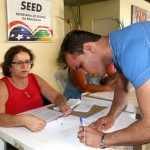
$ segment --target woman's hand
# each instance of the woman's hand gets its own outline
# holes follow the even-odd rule
[[[71,112],[71,108],[68,104],[67,106],[67,103],[62,103],[59,105],[60,111],[64,113],[64,116],[68,116]]]
[[[32,115],[22,115],[22,120],[21,118],[22,122],[22,125],[29,129],[30,130],[34,132],[40,131],[46,126],[46,122]]]

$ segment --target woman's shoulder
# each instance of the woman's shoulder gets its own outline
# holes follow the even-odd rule
[[[29,79],[34,79],[38,80],[39,76],[33,73],[29,73],[28,76]]]
[[[4,81],[9,79],[5,76],[0,79],[1,82],[1,80]]]
[[[10,82],[8,78],[9,77],[2,77],[0,80],[0,85],[3,85],[10,84]]]
[[[0,82],[0,86],[5,84],[4,83],[4,82],[1,78]]]
[[[28,76],[29,80],[30,80],[35,83],[39,85],[39,87],[42,83],[43,84],[44,81],[46,81],[39,76],[39,75],[32,73],[31,72]]]
[[[4,80],[0,80],[0,90],[1,92],[7,89],[6,82],[5,84]],[[7,78],[6,79],[7,81]]]

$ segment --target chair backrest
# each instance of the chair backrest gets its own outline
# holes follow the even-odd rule
[[[67,74],[68,70],[58,70],[55,74],[56,83],[57,83],[60,93],[63,94],[64,91],[66,86],[67,80]]]

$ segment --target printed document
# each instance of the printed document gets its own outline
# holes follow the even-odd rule
[[[57,146],[57,149],[55,145],[53,147],[53,143],[58,145],[58,143],[64,148],[62,149],[69,150],[95,150],[97,149],[87,146],[85,146],[82,142],[81,144],[77,136],[77,132],[79,131],[80,122],[79,117],[73,116],[71,115],[67,117],[62,117],[57,120],[56,120],[49,124],[48,123],[45,129],[44,129],[45,131],[49,136],[49,140],[51,141],[51,150],[52,149],[54,150],[59,150]],[[106,150],[114,150],[116,149],[110,148],[106,148]],[[50,139],[50,137],[51,137],[53,138]],[[54,142],[52,142],[53,139]],[[54,135],[52,136],[49,135]],[[54,141],[55,140],[57,141]]]
[[[67,102],[67,103],[71,108],[72,109],[76,106],[81,103],[81,100],[79,99],[69,99]],[[53,109],[59,111],[60,110],[58,106],[54,106],[56,107],[53,107]]]
[[[48,106],[44,106],[46,107],[42,107],[34,109],[21,113],[22,114],[30,114],[35,116],[47,122],[51,121],[58,118],[59,117],[63,115],[63,113],[58,111],[53,110],[47,107],[50,107]]]
[[[80,118],[75,116],[69,115],[71,116],[66,117],[62,117],[56,120],[49,124],[48,123],[45,129],[44,129],[45,131],[49,136],[49,140],[51,141],[56,139],[57,136],[57,142],[59,141],[59,145],[61,141],[62,143],[64,148],[67,150],[71,148],[71,150],[76,150],[74,149],[83,150],[95,150],[95,148],[93,148],[86,146],[82,143],[80,143],[79,138],[78,140],[77,134],[79,130],[80,122]],[[130,113],[123,112],[116,120],[115,123],[107,132],[110,132],[121,129],[121,128],[125,128],[127,127],[135,121],[131,116],[130,118]],[[89,118],[85,118],[87,119],[83,119],[83,124],[87,125],[93,122],[90,120],[89,122]],[[120,150],[120,147],[109,147],[111,148],[106,148],[106,150]],[[103,115],[108,113],[108,107],[103,113]],[[64,146],[63,141],[67,141],[67,145],[66,143]],[[95,115],[95,119],[98,119],[98,114],[97,117]],[[56,136],[51,136],[49,135],[55,135]],[[52,144],[51,142],[51,146],[52,148]],[[51,137],[53,138],[50,139],[50,137]],[[100,114],[99,114],[100,116],[102,115]],[[57,143],[56,142],[52,142],[55,143]],[[54,148],[55,150],[55,145]]]
[[[107,133],[122,129],[128,127],[128,126],[136,121],[136,119],[135,119],[130,115],[134,115],[132,113],[124,112],[122,112],[116,119],[114,124],[111,128],[106,131]],[[110,107],[107,108],[95,114],[90,116],[85,119],[84,120],[87,125],[88,125],[93,122],[102,117],[107,115],[110,109]]]

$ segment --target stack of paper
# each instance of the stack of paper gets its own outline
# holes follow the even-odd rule
[[[69,99],[67,102],[67,103],[71,108],[72,109],[76,106],[81,103],[81,100],[79,99]],[[53,107],[54,110],[60,111],[59,107],[57,106]]]
[[[51,121],[58,118],[59,117],[63,115],[63,113],[58,111],[53,110],[45,106],[46,107],[42,107],[35,109],[34,109],[21,113],[22,114],[30,114],[35,116],[47,122]]]

